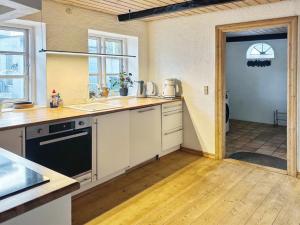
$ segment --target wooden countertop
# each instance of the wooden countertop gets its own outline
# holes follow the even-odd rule
[[[53,122],[66,119],[70,119],[88,116],[93,116],[111,113],[120,111],[136,109],[151,106],[160,105],[164,103],[167,103],[176,101],[180,101],[182,99],[173,99],[173,100],[157,98],[146,98],[124,97],[119,98],[113,98],[105,100],[100,100],[96,102],[118,105],[122,108],[111,109],[102,111],[94,112],[90,112],[72,109],[70,108],[57,108],[53,109],[49,108],[39,108],[19,110],[15,110],[13,111],[0,113],[0,130],[4,130],[32,125],[40,124],[44,123]]]
[[[79,189],[80,185],[77,181],[66,176],[60,174],[47,168],[30,161],[14,154],[1,148],[0,149],[0,154],[5,157],[13,161],[45,176],[51,179],[49,182],[28,190],[4,199],[0,201],[0,223],[15,217],[28,211],[45,204],[51,201],[66,195],[74,191]]]

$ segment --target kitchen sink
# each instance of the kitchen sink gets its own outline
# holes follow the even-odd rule
[[[84,111],[93,112],[102,111],[112,109],[122,108],[121,106],[117,105],[110,104],[104,103],[100,103],[96,102],[94,103],[82,104],[66,106],[68,108],[70,108]]]

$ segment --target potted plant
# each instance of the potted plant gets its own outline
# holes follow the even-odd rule
[[[120,89],[119,88],[120,96],[127,96],[128,94],[128,87],[132,87],[133,86],[132,75],[131,73],[121,72],[119,75],[119,79],[114,81],[109,81],[112,83],[112,87],[119,85]]]

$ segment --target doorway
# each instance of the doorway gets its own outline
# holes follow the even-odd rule
[[[216,29],[216,137],[216,158],[221,159],[226,158],[226,77],[226,37],[229,33],[242,32],[248,32],[252,30],[259,29],[267,30],[284,28],[287,32],[287,52],[286,91],[287,95],[286,124],[286,147],[287,173],[292,176],[296,176],[296,151],[297,147],[296,139],[297,135],[296,131],[297,119],[297,103],[296,99],[297,87],[297,73],[296,69],[297,63],[297,17],[286,17],[288,18],[283,18],[259,21],[241,23],[217,26]],[[242,121],[233,121],[235,128],[248,128],[248,132],[251,130],[255,130],[257,135],[259,130],[267,130],[268,127],[260,126],[262,124]],[[284,141],[285,132],[280,134],[275,132],[278,136],[274,139],[280,139]],[[278,116],[281,111],[277,109],[277,116]],[[256,61],[252,60],[252,64]],[[275,114],[276,109],[274,111]]]

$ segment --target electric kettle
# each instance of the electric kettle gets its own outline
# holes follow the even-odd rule
[[[152,96],[156,96],[156,88],[154,82],[148,81],[146,84],[146,95],[151,97]]]
[[[138,81],[136,81],[137,83],[137,90],[136,97],[140,97],[141,98],[145,97],[145,90],[144,81],[142,80]]]

